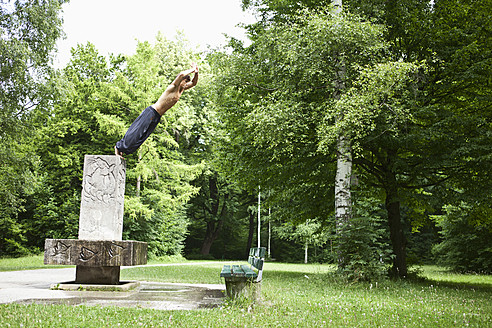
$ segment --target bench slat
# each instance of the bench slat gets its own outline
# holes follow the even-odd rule
[[[232,276],[232,272],[231,267],[230,265],[224,265],[221,272],[220,277],[230,277]]]
[[[232,268],[232,276],[239,277],[244,277],[245,275],[245,273],[239,265],[233,265]]]
[[[264,261],[260,259],[254,259],[253,264],[254,267],[259,270],[262,270]]]
[[[257,273],[251,269],[248,265],[241,265],[242,270],[244,271],[245,277],[250,278],[255,278],[257,277]]]

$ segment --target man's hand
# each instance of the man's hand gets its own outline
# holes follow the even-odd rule
[[[199,70],[197,65],[198,64],[194,62],[191,64],[192,70],[193,68],[193,73],[198,73],[198,69]]]
[[[199,71],[198,67],[196,63],[192,63],[191,67],[191,72],[187,74],[195,73],[194,74],[193,79],[185,85],[185,90],[187,90],[193,87],[197,84],[198,80],[198,71]]]
[[[182,71],[178,76],[184,76],[182,77],[189,75],[193,73],[198,73],[198,68],[197,64],[193,62],[190,69]]]

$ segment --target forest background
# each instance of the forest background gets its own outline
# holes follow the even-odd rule
[[[127,173],[123,238],[149,242],[149,256],[182,255],[188,258],[244,259],[249,248],[256,244],[259,216],[262,246],[268,246],[270,257],[276,260],[338,263],[340,270],[353,279],[371,279],[385,275],[407,276],[407,265],[437,262],[459,271],[492,272],[492,230],[491,183],[492,155],[491,0],[458,0],[343,1],[343,10],[335,15],[331,1],[243,0],[243,8],[255,11],[258,21],[245,27],[251,43],[231,38],[226,48],[199,52],[191,47],[181,33],[171,40],[158,33],[156,40],[139,42],[135,54],[102,56],[90,42],[72,49],[71,61],[61,69],[52,68],[56,40],[62,36],[61,4],[65,1],[43,0],[0,3],[0,256],[19,256],[42,251],[45,238],[77,238],[83,159],[85,154],[112,154],[114,145],[141,111],[155,101],[180,71],[197,61],[200,67],[200,84],[185,93],[179,103],[163,116],[159,127],[135,154],[127,156]],[[349,185],[351,216],[342,222],[335,217],[335,179],[341,138],[348,141],[352,170]]]

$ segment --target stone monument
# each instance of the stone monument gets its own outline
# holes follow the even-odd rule
[[[126,169],[125,160],[116,155],[85,155],[84,163],[83,186],[81,197],[78,239],[47,239],[45,243],[44,264],[76,265],[76,271],[75,284],[100,285],[120,285],[120,266],[129,266],[147,264],[147,243],[136,241],[122,241],[124,200]]]

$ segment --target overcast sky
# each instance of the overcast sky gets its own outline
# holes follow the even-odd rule
[[[225,44],[224,33],[233,36],[244,39],[244,30],[236,26],[240,23],[250,23],[254,21],[254,17],[248,12],[243,12],[240,5],[242,0],[159,0],[72,0],[67,4],[63,4],[64,31],[67,39],[58,41],[58,55],[55,64],[59,66],[64,66],[70,58],[70,49],[79,43],[84,44],[88,41],[94,44],[101,55],[116,54],[133,54],[137,44],[136,39],[153,43],[158,32],[162,32],[166,38],[173,39],[177,30],[181,30],[192,44],[200,46],[204,51],[209,44],[213,47]]]

